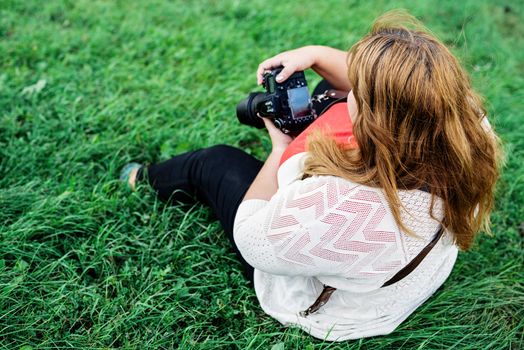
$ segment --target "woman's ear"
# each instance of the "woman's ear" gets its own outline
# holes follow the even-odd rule
[[[352,90],[348,93],[347,102],[349,115],[352,122],[354,123],[356,119],[358,112],[358,108],[355,97]]]

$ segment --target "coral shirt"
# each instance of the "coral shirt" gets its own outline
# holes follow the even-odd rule
[[[352,147],[357,145],[353,135],[353,126],[349,115],[347,103],[337,103],[332,106],[292,141],[285,151],[280,160],[280,165],[281,165],[292,156],[306,151],[306,143],[308,135],[314,130],[319,129],[325,131],[335,139],[337,143],[343,145],[345,144]]]

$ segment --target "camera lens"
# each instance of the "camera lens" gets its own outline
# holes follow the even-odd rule
[[[262,92],[253,92],[255,93],[250,93],[248,97],[239,103],[236,108],[236,112],[238,120],[243,124],[260,128],[264,128],[264,123],[262,119],[257,116],[257,108],[258,103],[264,100],[267,94]]]

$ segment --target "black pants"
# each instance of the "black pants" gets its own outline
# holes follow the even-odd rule
[[[212,147],[182,154],[174,157],[169,160],[142,168],[137,175],[137,181],[147,180],[156,191],[161,200],[174,203],[193,203],[197,200],[209,206],[220,222],[235,251],[244,267],[244,273],[249,280],[253,281],[253,268],[243,259],[233,239],[233,225],[237,210],[245,194],[264,163],[234,147],[223,145],[218,145]]]

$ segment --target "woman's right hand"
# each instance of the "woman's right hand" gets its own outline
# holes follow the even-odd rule
[[[258,66],[257,73],[257,83],[260,85],[263,81],[263,76],[265,72],[277,67],[282,66],[284,67],[280,73],[276,78],[277,82],[281,82],[284,81],[296,71],[303,71],[311,67],[315,64],[316,56],[316,50],[314,46],[307,46],[296,49],[283,52],[275,56],[265,60]]]

